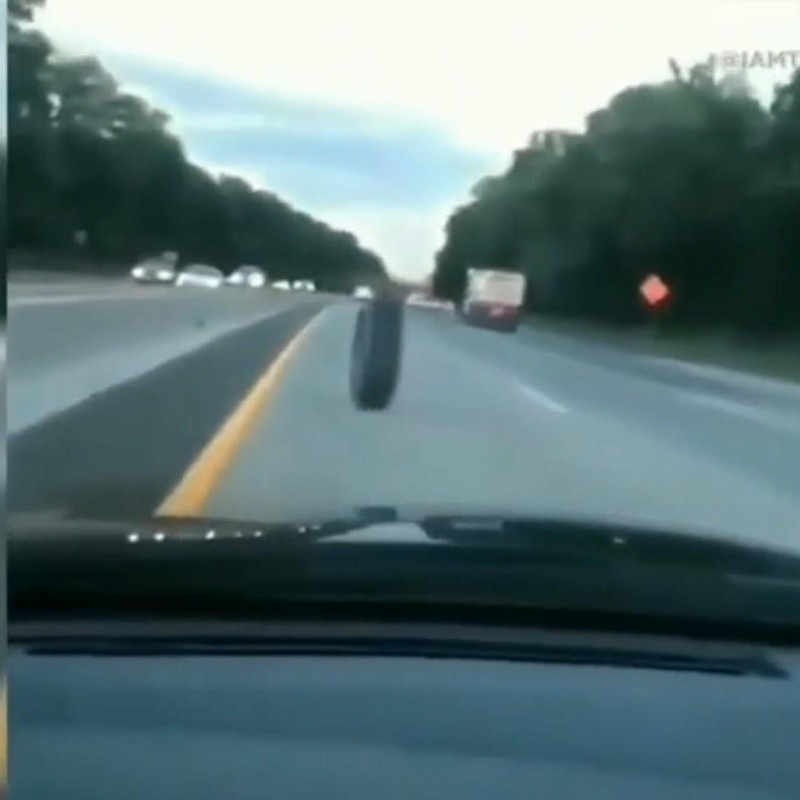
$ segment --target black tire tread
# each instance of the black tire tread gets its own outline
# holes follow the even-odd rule
[[[388,407],[394,396],[399,380],[402,352],[403,326],[403,304],[394,300],[377,299],[369,303],[359,310],[353,342],[350,380],[352,400],[358,408],[364,410],[382,410]]]

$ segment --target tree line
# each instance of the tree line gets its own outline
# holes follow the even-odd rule
[[[34,24],[35,10],[44,0],[10,0],[8,18],[8,164],[4,152],[2,168],[7,174],[8,217],[5,233],[8,247],[57,255],[80,254],[100,264],[122,264],[163,251],[177,251],[181,263],[204,262],[228,269],[243,263],[263,265],[274,278],[313,278],[322,289],[348,290],[357,283],[381,281],[387,276],[380,257],[363,247],[351,233],[335,229],[294,208],[272,192],[256,189],[239,177],[226,175],[216,178],[188,159],[180,140],[169,131],[169,115],[121,87],[96,58],[64,56]]]
[[[672,326],[716,326],[754,333],[779,333],[800,330],[800,70],[776,90],[768,109],[759,104],[740,75],[717,76],[709,65],[697,65],[686,73],[673,61],[670,81],[627,88],[587,118],[584,134],[550,130],[534,134],[527,146],[516,151],[505,173],[486,177],[473,188],[471,201],[453,211],[446,224],[444,245],[437,255],[432,284],[437,295],[457,300],[462,295],[468,267],[486,265],[525,272],[528,278],[527,305],[533,312],[623,323],[641,322],[649,316],[638,290],[645,276],[656,272],[672,289],[672,302],[663,314]]]

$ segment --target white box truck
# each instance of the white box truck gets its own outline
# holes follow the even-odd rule
[[[522,273],[488,269],[469,269],[467,273],[467,283],[461,309],[462,318],[468,324],[486,327],[505,332],[513,332],[517,329],[521,315],[525,295],[526,279]]]

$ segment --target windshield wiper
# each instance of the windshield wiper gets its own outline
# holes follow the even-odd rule
[[[96,524],[73,522],[13,531],[10,545],[9,604],[12,618],[101,614],[264,616],[289,612],[379,614],[425,609],[452,615],[457,608],[471,614],[488,610],[500,616],[521,611],[578,615],[615,615],[627,618],[743,621],[800,629],[800,557],[720,540],[649,531],[613,524],[471,516],[425,515],[407,522],[384,510],[337,519],[262,525],[228,520],[158,518],[134,523]]]
[[[190,518],[157,516],[141,520],[115,522],[74,520],[21,523],[12,519],[9,556],[20,563],[44,562],[75,563],[77,559],[121,553],[132,558],[145,551],[156,559],[158,551],[175,559],[192,557],[203,543],[213,543],[217,553],[235,554],[249,548],[254,557],[265,550],[294,553],[328,542],[346,546],[450,545],[466,555],[469,551],[500,554],[515,551],[519,558],[542,563],[548,560],[614,565],[635,564],[726,571],[791,580],[800,579],[800,553],[714,536],[661,531],[616,521],[552,518],[534,518],[449,514],[426,514],[404,517],[391,507],[374,507],[336,518],[264,523],[223,518]],[[179,552],[169,545],[180,545]]]

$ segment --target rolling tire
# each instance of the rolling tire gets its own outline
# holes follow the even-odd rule
[[[362,410],[382,410],[388,407],[394,396],[399,379],[401,364],[403,329],[403,303],[393,300],[375,300],[362,307],[358,312],[351,353],[350,376],[351,397],[356,407]]]

